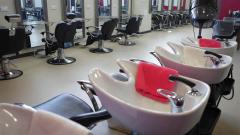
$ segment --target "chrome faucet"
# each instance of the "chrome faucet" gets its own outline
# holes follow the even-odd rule
[[[177,93],[171,91],[160,89],[158,89],[157,92],[163,96],[169,99],[169,100],[171,104],[171,112],[174,113],[179,113],[183,112],[183,108],[182,110],[184,102],[184,97],[182,96],[178,96]]]
[[[192,96],[201,96],[201,94],[197,89],[193,88],[190,89],[192,90],[190,90],[186,93]]]
[[[210,55],[205,57],[209,57],[213,64],[217,66],[221,63],[223,62],[222,57],[223,56],[216,53],[209,51],[205,51],[205,54]]]

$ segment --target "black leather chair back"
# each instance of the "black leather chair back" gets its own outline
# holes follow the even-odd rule
[[[131,17],[128,22],[128,23],[126,27],[126,33],[130,35],[134,33],[137,33],[139,30],[142,19],[141,17]]]
[[[19,27],[15,29],[15,35],[11,36],[9,36],[9,32],[10,32],[8,28],[5,28],[1,27],[0,30],[1,43],[0,46],[0,57],[4,55],[15,53],[16,53],[23,49],[25,45],[25,37],[26,39],[25,29],[23,27]]]
[[[137,32],[135,33],[138,33],[143,19],[143,17],[138,17],[137,24],[138,28],[137,26]]]
[[[137,17],[131,17],[128,22],[126,28],[126,33],[130,35],[133,33],[136,33],[137,27]]]
[[[75,23],[70,23],[62,22],[58,24],[57,25],[55,29],[55,37],[56,37],[59,48],[65,48],[64,45],[64,43],[72,42],[73,44],[73,40],[76,33],[76,27],[77,27]]]
[[[111,38],[113,32],[115,27],[117,26],[118,20],[119,19],[112,19],[108,21],[103,24],[101,31],[102,35],[102,39],[105,40],[107,40]]]

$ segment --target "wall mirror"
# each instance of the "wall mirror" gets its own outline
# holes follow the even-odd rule
[[[131,6],[131,0],[119,0],[119,14],[120,22],[124,23],[123,24],[127,23],[129,16],[131,16],[131,8],[130,10]]]
[[[64,6],[65,11],[65,15],[67,13],[74,13],[76,14],[78,18],[84,18],[84,0],[65,0],[65,6],[64,4],[65,8]]]
[[[102,24],[110,18],[111,18],[111,0],[96,0],[96,17],[95,22],[96,20],[96,26],[102,25]]]
[[[35,47],[42,45],[41,37],[41,32],[45,31],[49,28],[45,26],[45,22],[48,21],[46,3],[47,5],[47,0],[15,0],[15,2],[16,12],[21,15],[22,21],[22,25],[25,27],[27,35],[26,42],[26,48]]]
[[[78,27],[77,32],[75,37],[76,39],[74,40],[77,40],[85,37],[85,21],[87,21],[83,18],[85,18],[84,11],[84,0],[63,0],[63,19],[66,19],[66,14],[68,13],[72,13],[76,14],[76,17],[81,19],[82,23],[80,24],[82,25]]]

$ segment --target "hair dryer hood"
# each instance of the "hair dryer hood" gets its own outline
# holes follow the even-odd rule
[[[192,0],[191,2],[190,9],[190,13],[192,21],[192,25],[195,27],[198,27],[202,25],[202,28],[207,28],[212,27],[213,21],[217,14],[217,4],[216,0]]]

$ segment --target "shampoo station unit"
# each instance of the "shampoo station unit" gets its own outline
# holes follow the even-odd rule
[[[157,95],[161,97],[160,101],[155,100],[143,95],[136,91],[136,86],[137,78],[140,79],[146,76],[138,76],[139,64],[128,60],[117,60],[117,64],[125,72],[126,78],[119,74],[115,75],[109,74],[100,69],[92,69],[89,74],[89,79],[92,85],[104,108],[111,114],[113,119],[109,123],[109,127],[121,130],[121,126],[134,134],[159,135],[157,134],[172,135],[182,135],[188,132],[198,123],[205,108],[210,94],[210,88],[206,83],[190,78],[180,75],[173,75],[169,74],[159,79],[165,82],[168,82],[176,84],[172,91],[165,90],[160,88],[153,92]],[[170,69],[166,69],[173,73],[176,72]],[[163,67],[156,67],[161,69]]]

